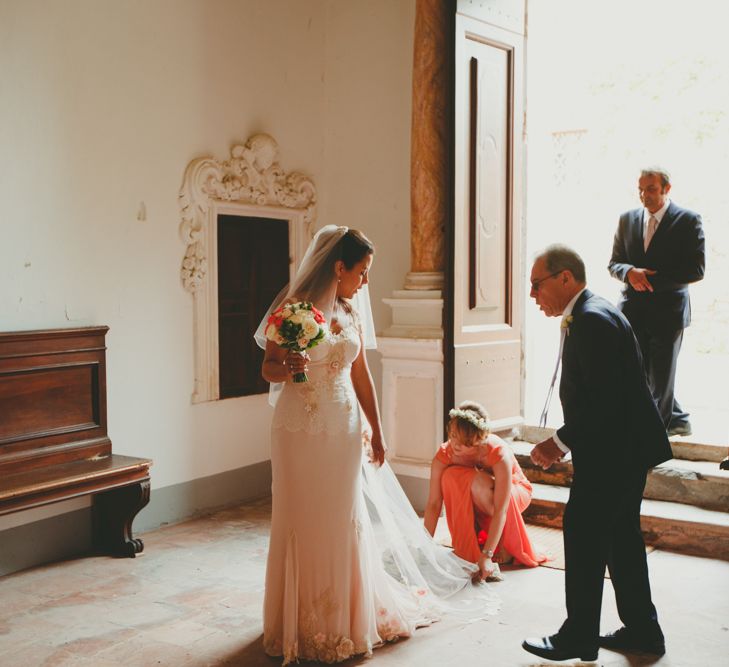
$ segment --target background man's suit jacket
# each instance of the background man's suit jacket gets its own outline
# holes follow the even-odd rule
[[[701,280],[704,276],[705,262],[705,239],[700,215],[671,202],[646,252],[643,241],[643,207],[622,214],[614,240],[612,256],[608,268],[612,275],[625,283],[621,300],[618,306],[633,324],[666,331],[682,329],[690,324],[691,316],[688,284]],[[627,281],[627,272],[634,267],[656,269],[657,274],[649,278],[655,292],[636,292]]]
[[[561,379],[559,391],[564,415],[564,425],[556,433],[571,450],[576,475],[586,473],[598,483],[602,480],[620,486],[621,469],[632,467],[646,469],[673,457],[664,425],[646,381],[640,349],[630,324],[619,310],[605,299],[585,290],[575,304],[563,346]]]

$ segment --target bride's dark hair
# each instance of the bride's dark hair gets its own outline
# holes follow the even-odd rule
[[[363,233],[355,229],[349,229],[334,246],[322,264],[321,269],[313,273],[298,286],[296,297],[312,301],[317,305],[319,296],[325,294],[334,278],[336,261],[341,260],[347,269],[350,269],[368,255],[374,254],[374,245]],[[338,298],[338,303],[347,313],[351,314],[351,307],[345,300]]]
[[[357,263],[363,260],[366,256],[374,254],[374,246],[370,240],[361,232],[355,229],[349,229],[339,242],[339,246],[340,250],[338,259],[340,259],[348,270],[352,269]],[[351,304],[345,299],[341,297],[337,297],[337,303],[348,315],[352,315],[353,310]],[[334,262],[332,265],[332,272],[334,269]]]
[[[340,252],[337,258],[342,260],[346,268],[350,269],[368,255],[374,254],[374,246],[370,240],[361,232],[355,229],[349,229],[345,235],[341,239],[339,244]]]

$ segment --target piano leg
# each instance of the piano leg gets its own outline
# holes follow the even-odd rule
[[[96,494],[94,498],[93,512],[94,516],[94,542],[96,547],[103,552],[113,556],[134,558],[136,554],[142,552],[144,547],[142,540],[132,536],[132,523],[139,511],[148,504],[150,497],[150,481],[146,480],[139,483],[114,489]]]

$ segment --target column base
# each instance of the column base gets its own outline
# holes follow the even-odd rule
[[[443,339],[442,319],[443,301],[441,291],[420,289],[416,290],[394,290],[392,298],[386,298],[382,301],[392,308],[392,325],[382,333],[386,337],[432,339]]]
[[[437,272],[408,272],[406,275],[404,288],[407,290],[442,290],[444,285],[444,273],[439,271]]]

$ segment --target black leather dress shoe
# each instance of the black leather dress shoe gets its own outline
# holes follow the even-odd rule
[[[644,634],[632,631],[625,627],[623,627],[616,631],[599,637],[599,646],[610,650],[621,652],[636,652],[647,653],[660,656],[665,655],[665,642],[660,630],[648,634]]]
[[[572,644],[560,638],[557,634],[548,637],[536,638],[530,638],[523,641],[522,648],[531,653],[540,657],[555,661],[560,661],[578,658],[583,661],[593,661],[597,659],[598,653],[598,647],[575,644]]]

